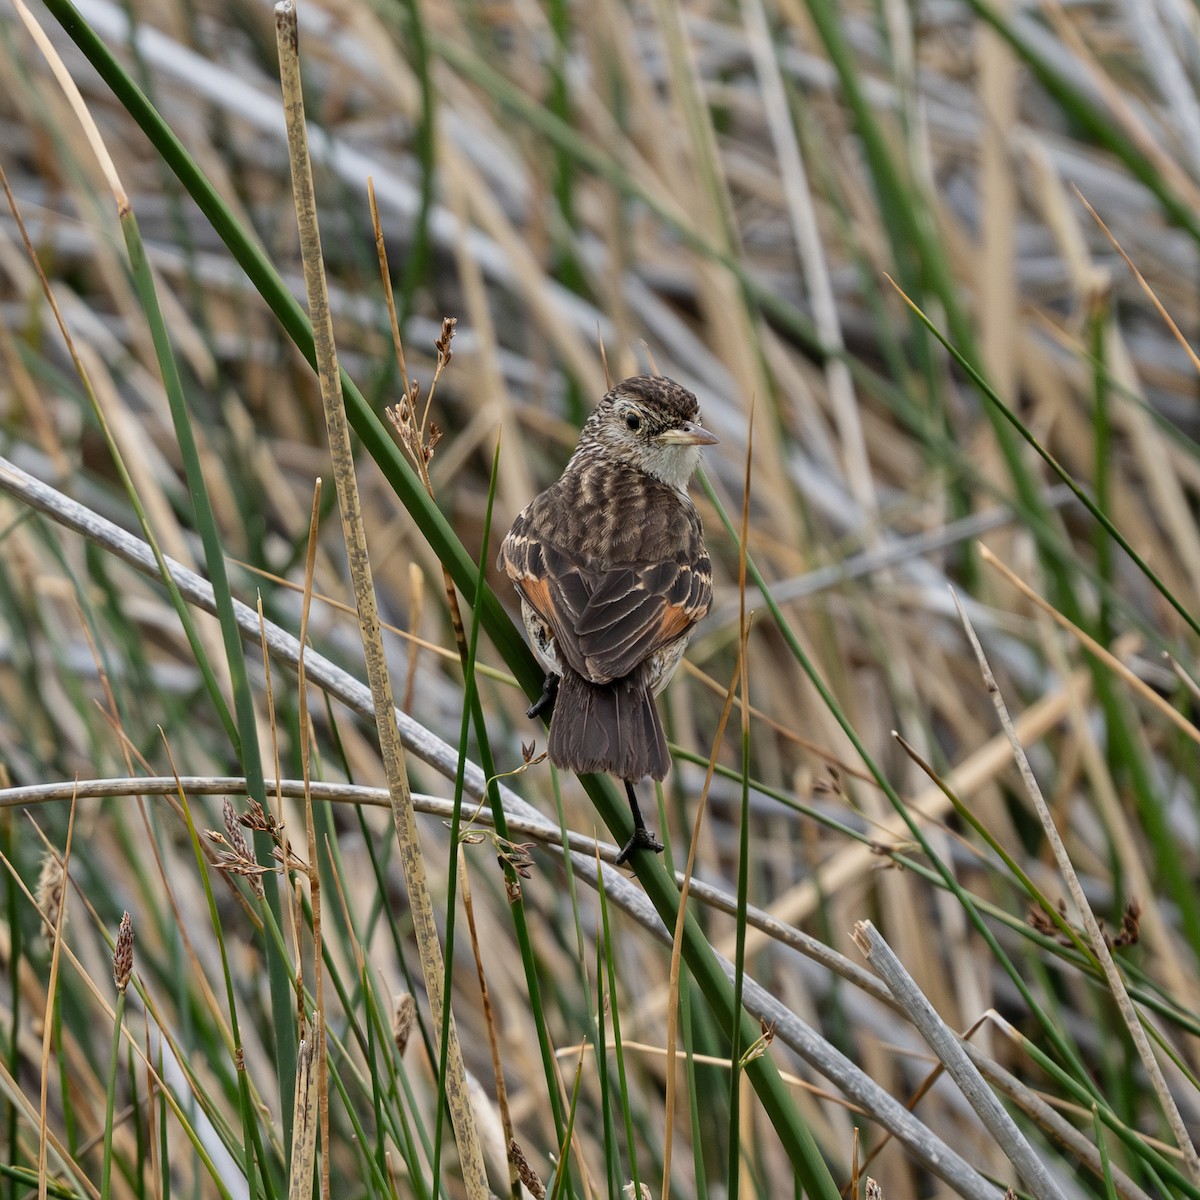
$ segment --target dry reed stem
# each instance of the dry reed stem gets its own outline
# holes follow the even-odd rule
[[[873,967],[879,972],[920,1032],[1027,1186],[1042,1200],[1066,1200],[1065,1193],[978,1073],[953,1030],[948,1028],[897,957],[868,920],[855,925],[854,940]]]
[[[292,1142],[288,1162],[288,1200],[311,1200],[316,1166],[316,1147],[321,1123],[320,1112],[322,1108],[321,1096],[323,1088],[319,1078],[319,1065],[322,1055],[318,1044],[323,1038],[323,1028],[318,1024],[300,1039],[293,1102]]]
[[[330,1198],[330,1161],[332,1148],[329,1125],[329,1084],[325,1037],[326,1024],[320,870],[311,789],[311,733],[305,659],[316,556],[322,483],[319,477],[315,482],[305,562],[299,640],[300,652],[297,668],[297,707],[299,730],[299,749],[304,789],[304,808],[305,830],[308,853],[308,878],[313,940],[313,991],[315,1002],[315,1022],[309,1034],[316,1057],[315,1087],[322,1151],[321,1197],[326,1200]],[[297,945],[297,987],[299,992],[303,975],[303,958]],[[303,1039],[304,1031],[302,1027],[297,1034]],[[311,1193],[311,1178],[307,1187]]]
[[[1005,1095],[1024,1112],[1052,1139],[1068,1147],[1078,1160],[1098,1178],[1105,1178],[1106,1167],[1111,1177],[1117,1194],[1123,1200],[1150,1200],[1149,1195],[1115,1164],[1103,1162],[1096,1145],[1052,1106],[1054,1102],[1071,1112],[1076,1121],[1086,1125],[1092,1118],[1091,1110],[1079,1105],[1062,1106],[1060,1101],[1048,1102],[1046,1098],[1020,1081],[988,1055],[976,1052],[976,1048],[968,1041],[963,1043],[972,1060],[992,1087]],[[993,1009],[983,1014],[968,1036],[984,1021],[994,1026],[998,1015]],[[1168,1153],[1174,1152],[1174,1147],[1161,1147]]]
[[[379,739],[392,802],[393,816],[417,937],[423,975],[432,1013],[448,1012],[449,997],[443,995],[443,961],[419,843],[384,651],[380,642],[377,607],[363,529],[361,509],[333,339],[332,323],[325,287],[300,84],[295,10],[286,2],[276,6],[276,27],[293,181],[308,296],[335,477]],[[487,1195],[486,1173],[471,1111],[465,1071],[452,1012],[446,1025],[447,1093],[467,1193],[471,1200],[483,1200]]]

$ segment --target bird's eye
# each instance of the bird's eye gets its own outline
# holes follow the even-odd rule
[[[641,418],[636,412],[631,412],[626,415],[626,424],[629,429],[636,432],[641,428],[642,422]]]

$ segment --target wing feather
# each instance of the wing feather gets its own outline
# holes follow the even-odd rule
[[[691,512],[675,555],[648,563],[591,563],[536,534],[527,510],[518,517],[501,548],[499,563],[531,606],[552,629],[558,654],[573,670],[595,684],[604,684],[628,675],[653,654],[677,640],[708,612],[712,597],[711,567],[704,549],[698,516]]]

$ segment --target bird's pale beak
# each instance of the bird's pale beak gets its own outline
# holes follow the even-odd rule
[[[658,440],[666,444],[685,446],[698,446],[718,444],[719,440],[716,436],[698,424],[688,423],[681,427],[668,429],[659,435]]]

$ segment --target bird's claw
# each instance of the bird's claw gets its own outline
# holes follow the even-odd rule
[[[560,676],[549,672],[545,677],[542,693],[538,699],[527,711],[527,718],[535,719],[543,713],[552,710],[557,694]]]
[[[662,852],[664,847],[644,825],[638,825],[632,835],[617,856],[616,863],[622,865],[627,862],[633,852],[639,849],[648,849],[657,854]]]

